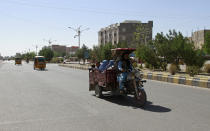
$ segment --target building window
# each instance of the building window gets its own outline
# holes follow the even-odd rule
[[[126,28],[122,28],[122,32],[126,32]]]
[[[126,36],[122,36],[122,40],[125,41],[126,40]]]

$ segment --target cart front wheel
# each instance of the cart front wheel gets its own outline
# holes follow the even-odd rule
[[[141,89],[138,91],[138,98],[136,94],[135,93],[135,98],[139,106],[142,107],[146,104],[147,100],[147,96],[145,90]]]
[[[95,93],[96,97],[101,98],[103,97],[102,91],[102,87],[97,84],[95,87]]]

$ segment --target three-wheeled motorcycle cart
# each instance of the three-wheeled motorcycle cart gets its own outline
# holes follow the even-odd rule
[[[141,79],[143,78],[141,73],[140,70],[134,69],[130,72],[129,72],[126,80],[124,84],[125,86],[125,92],[122,94],[119,90],[119,84],[117,80],[117,77],[119,74],[120,73],[117,68],[117,63],[120,58],[122,55],[122,54],[126,52],[126,53],[131,54],[131,53],[136,50],[133,48],[115,48],[117,49],[112,49],[112,53],[114,61],[114,65],[102,71],[97,67],[94,65],[93,64],[91,68],[89,68],[89,91],[95,91],[95,95],[100,98],[103,97],[103,92],[107,92],[108,91],[116,95],[123,95],[124,96],[129,95],[133,95],[136,101],[140,107],[144,106],[146,104],[147,98],[146,93],[143,87],[143,83],[147,81]]]

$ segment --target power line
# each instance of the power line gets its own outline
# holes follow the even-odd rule
[[[120,11],[122,12],[113,11],[115,12],[111,11],[107,11],[110,9],[103,9],[105,10],[99,9],[82,8],[76,8],[62,7],[52,6],[40,4],[34,4],[30,3],[27,1],[20,1],[8,0],[6,1],[12,4],[15,4],[23,6],[33,7],[44,8],[60,10],[69,10],[79,12],[86,12],[100,14],[115,15],[130,16],[134,16],[151,17],[155,18],[158,16],[154,15],[145,15],[145,13],[144,12],[128,11]],[[169,14],[171,15],[163,15],[158,17],[162,17],[170,19],[177,19],[181,17],[182,19],[186,18],[184,19],[192,19],[190,18],[195,17],[193,14],[193,16],[189,16],[179,15],[177,16],[173,15]],[[197,16],[196,17],[197,20],[198,17],[208,19],[210,19],[210,16]],[[129,12],[131,13],[128,13]]]

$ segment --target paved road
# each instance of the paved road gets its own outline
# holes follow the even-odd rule
[[[122,99],[115,97],[108,96],[103,99],[96,98],[93,93],[88,91],[88,72],[83,70],[77,70],[58,66],[53,64],[47,65],[47,71],[34,71],[31,64],[24,64],[21,66],[16,66],[12,63],[4,63],[0,65],[0,131],[110,131],[112,130],[135,131],[205,131],[210,130],[210,90],[194,88],[172,84],[149,81],[144,85],[148,96],[148,104],[144,109],[138,108],[131,98]]]

